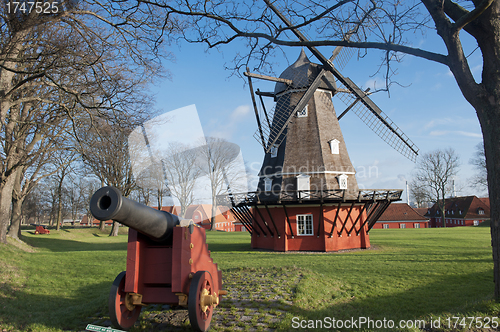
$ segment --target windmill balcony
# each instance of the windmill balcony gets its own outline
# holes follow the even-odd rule
[[[349,202],[358,201],[356,202],[395,201],[399,201],[403,190],[397,189],[364,189],[355,191],[340,189],[332,189],[328,190],[299,190],[265,191],[260,191],[241,193],[235,193],[227,195],[221,195],[217,196],[217,204],[226,206],[250,205],[264,203],[275,203],[300,204],[305,202],[310,203]]]

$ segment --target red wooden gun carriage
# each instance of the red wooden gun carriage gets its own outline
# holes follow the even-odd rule
[[[205,331],[209,328],[214,308],[219,304],[219,296],[227,294],[222,288],[222,275],[211,258],[206,241],[205,230],[191,223],[183,227],[178,217],[167,212],[154,209],[126,198],[115,187],[102,187],[92,197],[90,203],[91,213],[99,220],[115,220],[129,227],[126,270],[118,275],[112,285],[109,300],[110,319],[117,328],[127,329],[134,325],[140,314],[142,306],[153,304],[167,304],[187,307],[192,328],[197,331]]]
[[[50,229],[49,231],[45,225],[37,224],[32,224],[30,225],[35,226],[35,234],[50,234]]]

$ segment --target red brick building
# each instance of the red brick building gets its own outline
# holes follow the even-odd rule
[[[185,218],[192,219],[195,224],[198,224],[202,227],[206,229],[210,229],[211,225],[212,205],[208,204],[201,204],[197,205],[193,205],[189,206],[186,210]],[[235,220],[228,208],[220,206],[216,208],[215,215],[215,229],[221,231],[232,232],[236,231],[233,223]]]
[[[373,229],[406,228],[429,228],[429,219],[420,214],[406,203],[392,203],[385,211],[378,220],[373,227]]]
[[[160,209],[163,211],[165,211],[167,212],[178,216],[180,214],[181,208],[180,206],[164,206]],[[157,209],[157,205],[156,207],[152,206],[153,208]]]
[[[187,219],[192,219],[194,223],[206,229],[210,229],[211,223],[212,206],[209,204],[195,204],[189,206],[186,210],[184,218]],[[237,227],[241,223],[236,223],[234,216],[228,208],[220,205],[216,210],[215,225],[215,230],[230,232],[239,231],[241,227]],[[162,210],[176,215],[180,215],[180,206],[163,206]]]
[[[92,217],[90,221],[87,215],[84,215],[81,220],[80,222],[80,226],[84,226],[97,227],[100,225],[100,221]],[[104,222],[106,226],[112,226],[113,222],[112,220],[108,220]]]
[[[475,196],[467,196],[463,197],[457,197],[445,199],[445,222],[446,227],[469,226],[476,226],[490,218],[490,204],[488,198],[479,198]],[[442,213],[437,203],[431,208],[429,209],[427,215],[430,219],[430,227],[443,227],[442,220]]]

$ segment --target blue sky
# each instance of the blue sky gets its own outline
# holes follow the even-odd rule
[[[461,169],[456,181],[457,195],[482,194],[467,184],[475,172],[469,161],[473,156],[476,145],[482,141],[481,130],[474,110],[462,95],[450,71],[446,66],[406,55],[397,68],[398,74],[393,78],[406,87],[392,85],[389,97],[387,93],[381,92],[371,96],[372,100],[387,114],[420,149],[420,154],[437,149],[454,148],[461,158]],[[240,146],[244,159],[255,175],[260,167],[264,154],[262,146],[252,137],[257,127],[246,81],[235,76],[230,77],[230,72],[224,69],[224,63],[230,62],[236,51],[244,52],[237,43],[217,50],[206,51],[204,45],[182,44],[169,50],[175,54],[176,61],[163,63],[172,75],[170,80],[160,81],[151,91],[156,94],[157,108],[167,112],[195,103],[205,135],[222,137]],[[389,146],[377,136],[353,113],[348,113],[340,122],[351,160],[357,170],[359,187],[378,189],[405,188],[405,180],[410,180],[414,164]],[[363,88],[383,85],[382,75],[372,76],[376,71],[382,55],[381,51],[371,50],[366,57],[358,60],[355,55],[341,72]],[[425,37],[415,39],[414,43],[428,50],[443,50],[442,42],[431,33]],[[480,75],[482,61],[479,52],[474,52],[469,59],[475,75]],[[298,47],[286,49],[289,62],[295,61],[301,51]],[[278,76],[290,63],[284,59],[274,59],[279,63],[275,69]],[[272,89],[261,80],[253,83],[263,91]],[[339,115],[345,106],[334,102],[338,107],[336,111]],[[321,48],[327,56],[334,48]],[[466,52],[472,52],[475,46],[471,43]],[[312,62],[318,62],[310,53],[306,51]],[[405,192],[402,201],[406,200]]]

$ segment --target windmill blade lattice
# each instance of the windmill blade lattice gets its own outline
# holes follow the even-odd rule
[[[270,125],[264,121],[262,123],[261,129],[264,136],[264,140],[265,144],[264,148],[266,152],[269,152],[273,146],[278,147],[282,143],[286,136],[286,127],[290,121],[293,121],[294,112],[294,108],[285,105],[297,104],[299,100],[292,100],[293,97],[292,92],[306,92],[313,82],[315,80],[309,79],[303,79],[309,75],[296,74],[292,79],[294,85],[287,85],[284,83],[280,83],[281,87],[286,87],[279,95],[285,102],[275,105],[267,115],[272,121]],[[255,139],[262,144],[262,142],[259,129],[254,134]]]
[[[383,140],[389,145],[404,156],[415,162],[418,154],[419,149],[417,147],[403,132],[384,112],[377,108],[376,110],[370,108],[359,100],[354,94],[350,93],[340,92],[335,95],[348,106],[349,106],[355,103],[351,110],[353,112],[373,131]],[[337,79],[337,85],[341,92],[350,90]]]
[[[344,69],[347,64],[352,57],[355,51],[355,49],[354,48],[350,48],[342,47],[341,51],[340,52],[335,58],[334,63],[336,64],[335,67],[339,70],[340,70]]]

